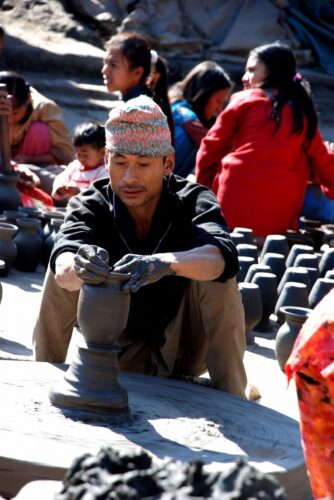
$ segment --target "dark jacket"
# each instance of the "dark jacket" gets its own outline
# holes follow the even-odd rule
[[[58,255],[66,251],[76,252],[82,244],[93,244],[105,248],[109,253],[109,264],[112,265],[125,255],[131,253],[144,255],[165,252],[185,251],[208,244],[217,246],[221,251],[226,263],[225,271],[217,280],[223,282],[237,274],[239,268],[237,251],[228,234],[228,230],[215,197],[209,189],[176,176],[172,175],[164,181],[163,191],[148,234],[142,241],[137,238],[131,218],[124,204],[113,192],[108,179],[102,179],[93,183],[89,189],[70,199],[64,223],[58,234],[50,259],[51,270],[55,271],[55,261]],[[132,295],[129,319],[127,329],[134,335],[158,338],[157,332],[162,332],[175,314],[188,281],[185,277],[168,276],[155,283],[143,287]]]

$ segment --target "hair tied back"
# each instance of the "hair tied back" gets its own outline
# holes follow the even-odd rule
[[[157,63],[158,59],[158,54],[155,50],[151,50],[150,52],[151,56],[151,64],[154,65]]]
[[[295,72],[294,79],[293,77],[294,82],[300,82],[303,78],[301,73],[297,72],[296,74]]]

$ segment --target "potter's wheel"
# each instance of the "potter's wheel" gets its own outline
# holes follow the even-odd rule
[[[74,458],[86,452],[95,453],[104,445],[126,448],[141,446],[160,459],[166,456],[185,461],[197,459],[203,461],[210,470],[227,470],[238,456],[246,456],[249,462],[263,472],[271,472],[287,489],[292,500],[306,499],[309,491],[300,439],[298,423],[287,416],[251,402],[211,389],[183,382],[124,372],[119,372],[119,382],[128,392],[131,418],[114,422],[111,426],[102,422],[85,423],[69,418],[48,401],[48,387],[63,377],[66,366],[18,361],[2,361],[0,365],[0,395],[2,403],[0,426],[0,494],[14,495],[27,482],[36,479],[61,479]]]

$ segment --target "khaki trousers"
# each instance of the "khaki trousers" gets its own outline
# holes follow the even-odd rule
[[[190,281],[183,297],[176,315],[164,332],[165,342],[161,348],[153,350],[151,345],[142,341],[132,341],[121,335],[118,342],[121,349],[121,354],[118,364],[119,369],[167,377],[184,375],[197,376],[208,370],[213,387],[245,398],[247,380],[243,362],[243,358],[246,346],[245,335],[244,312],[238,287],[235,279],[230,279],[226,283]],[[48,270],[45,278],[39,315],[33,332],[33,341],[36,360],[58,363],[65,361],[69,344],[76,319],[77,305],[79,292],[70,292],[57,285],[52,272]]]

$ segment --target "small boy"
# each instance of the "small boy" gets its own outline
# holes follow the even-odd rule
[[[75,128],[73,142],[77,159],[71,162],[54,180],[52,192],[52,198],[57,201],[69,199],[72,196],[88,188],[94,180],[109,176],[104,162],[105,150],[105,130],[102,124],[91,122],[85,122],[80,124]]]

